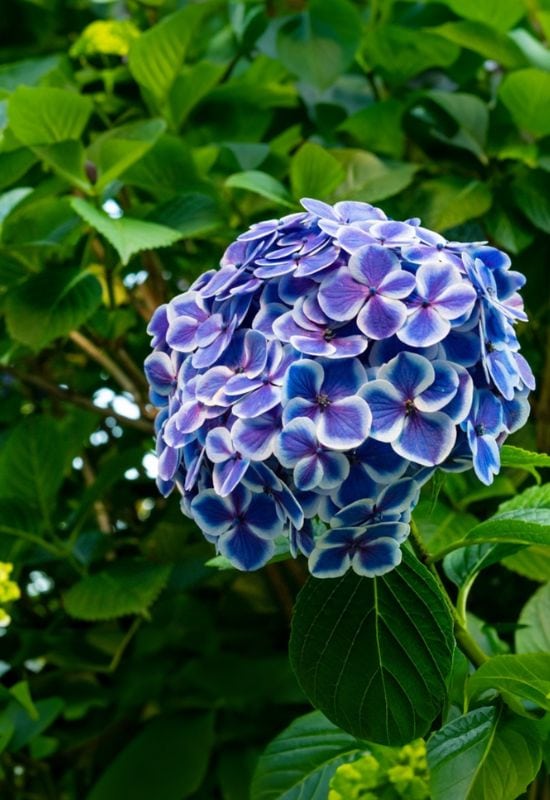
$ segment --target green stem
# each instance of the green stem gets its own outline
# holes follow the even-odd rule
[[[458,608],[454,606],[434,563],[436,557],[430,556],[415,521],[411,519],[411,529],[410,540],[414,550],[421,563],[425,564],[436,581],[447,604],[453,619],[455,636],[458,646],[475,667],[480,667],[488,658],[468,631],[466,625],[466,601],[470,586],[462,589],[463,595],[459,593]]]

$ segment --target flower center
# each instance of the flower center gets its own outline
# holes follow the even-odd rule
[[[378,290],[374,287],[372,286],[370,287],[369,288],[369,292],[370,296],[372,296],[376,295],[377,291]]]
[[[320,394],[318,395],[317,396],[316,401],[321,410],[322,411],[327,408],[330,404],[330,400],[327,394]]]
[[[486,430],[484,424],[480,423],[475,426],[475,432],[477,436],[482,436],[484,435]]]
[[[412,399],[408,399],[405,403],[405,416],[409,416],[416,410],[415,407],[414,402]]]
[[[324,340],[328,342],[332,340],[335,336],[335,332],[327,327],[323,335]]]
[[[426,308],[430,307],[430,302],[426,300],[424,300],[421,305],[421,307],[425,309]]]

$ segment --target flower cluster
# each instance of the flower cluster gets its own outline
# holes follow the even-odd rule
[[[13,570],[13,564],[6,562],[0,562],[0,628],[5,628],[10,624],[11,620],[10,616],[3,606],[19,599],[21,595],[18,585],[10,579],[11,574]]]
[[[325,203],[305,198],[303,212],[255,224],[226,249],[219,269],[203,273],[186,292],[156,310],[149,326],[154,351],[144,362],[153,404],[160,408],[156,420],[160,491],[167,496],[175,486],[182,495],[182,512],[193,518],[209,541],[240,570],[255,569],[268,562],[284,539],[292,554],[306,554],[313,575],[334,578],[350,568],[365,576],[382,575],[401,561],[400,545],[409,533],[409,518],[423,483],[439,468],[445,470],[473,469],[486,485],[499,470],[499,444],[525,422],[533,376],[520,352],[514,325],[526,318],[518,291],[525,281],[504,253],[484,243],[457,243],[421,226],[420,220],[392,221],[381,210],[362,202]]]

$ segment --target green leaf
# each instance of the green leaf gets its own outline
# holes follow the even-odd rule
[[[187,192],[174,196],[169,200],[157,206],[147,219],[151,221],[160,223],[179,231],[182,238],[203,235],[222,224],[222,219],[218,205],[215,199],[208,195],[197,192]]]
[[[56,720],[65,706],[64,700],[58,697],[53,697],[36,701],[35,708],[37,715],[32,717],[15,699],[7,708],[4,713],[4,717],[12,722],[14,731],[9,743],[9,752],[16,752],[36,738]]]
[[[204,14],[204,9],[197,5],[192,5],[181,9],[163,19],[133,42],[129,54],[129,68],[134,78],[145,91],[146,99],[151,100],[154,108],[162,110],[170,89],[183,66],[186,53],[193,39],[196,27]]]
[[[267,173],[255,170],[242,172],[233,174],[226,180],[226,186],[233,188],[243,189],[260,195],[278,204],[290,207],[294,206],[284,185]]]
[[[405,144],[405,136],[401,124],[404,108],[403,104],[391,97],[390,99],[374,103],[350,116],[339,126],[338,130],[348,133],[362,148],[395,158],[401,158]]]
[[[195,792],[200,786],[206,773],[213,740],[213,718],[211,714],[192,715],[188,713],[171,716],[161,716],[147,723],[143,728],[113,760],[87,796],[87,800],[120,800],[124,796],[136,800],[182,800]]]
[[[11,290],[6,299],[6,316],[9,333],[15,339],[37,350],[42,348],[57,338],[65,335],[82,325],[93,313],[101,303],[101,285],[95,277],[84,270],[72,268],[68,269],[57,267],[32,276],[24,283]]]
[[[463,541],[465,547],[471,542],[482,543],[488,542],[497,543],[533,544],[550,546],[550,509],[538,508],[512,510],[499,513],[480,523],[467,533]]]
[[[343,180],[345,175],[343,169],[334,156],[317,144],[308,142],[303,145],[292,159],[290,171],[290,178],[293,196],[298,200],[305,197],[326,198]]]
[[[176,79],[170,93],[170,103],[171,117],[176,128],[181,127],[193,109],[199,104],[201,100],[209,94],[222,77],[226,69],[225,64],[215,64],[208,61],[201,61],[193,65],[184,67]]]
[[[489,238],[493,240],[497,246],[514,254],[518,254],[528,247],[532,242],[534,238],[534,234],[527,230],[522,220],[516,217],[513,213],[509,213],[508,209],[494,207],[490,209],[485,218],[485,226],[489,234]]]
[[[117,251],[123,264],[127,264],[131,257],[141,250],[155,249],[169,246],[181,238],[179,231],[154,223],[124,216],[118,219],[111,218],[106,214],[80,198],[74,198],[71,202],[72,208],[90,225],[105,237]]]
[[[487,161],[484,151],[487,135],[489,120],[489,112],[486,104],[476,96],[457,92],[446,92],[433,90],[427,93],[428,97],[450,115],[459,127],[459,131],[451,138],[447,139],[451,144],[472,151],[483,163]]]
[[[174,136],[163,135],[150,150],[124,174],[124,182],[147,190],[166,199],[173,197],[174,193],[189,191],[197,182],[196,168],[190,150],[181,139]]]
[[[506,35],[483,23],[465,20],[454,22],[449,22],[431,29],[435,33],[453,43],[477,53],[487,59],[491,59],[507,68],[520,68],[528,65],[527,60],[516,43]]]
[[[450,176],[426,181],[421,186],[420,198],[421,208],[420,213],[424,224],[431,228],[444,231],[474,218],[481,216],[490,208],[492,200],[491,193],[487,185],[479,181]]]
[[[546,584],[537,590],[523,608],[518,622],[520,626],[515,632],[516,652],[521,653],[530,653],[543,652],[550,653],[550,584]]]
[[[389,80],[396,83],[401,83],[431,67],[440,66],[450,66],[458,57],[460,52],[459,48],[438,35],[427,30],[406,28],[396,25],[375,26],[368,30],[365,39],[366,58],[371,66],[379,67]]]
[[[507,467],[521,468],[534,467],[550,467],[550,455],[542,453],[537,453],[513,446],[509,445],[504,445],[501,449],[501,465]]]
[[[540,69],[534,68],[529,68],[510,73],[504,79],[499,88],[499,97],[511,114],[519,130],[530,132],[536,139],[550,134],[550,74]]]
[[[516,655],[502,655],[494,656],[486,662],[469,678],[467,686],[469,697],[473,698],[488,690],[494,690],[507,694],[516,695],[530,701],[544,709],[550,710],[550,653],[535,653]]]
[[[96,167],[98,174],[96,185],[98,191],[105,187],[108,183],[121,175],[133,164],[141,158],[147,151],[151,149],[165,129],[165,123],[159,119],[151,119],[110,129],[96,138],[88,150],[88,157]]]
[[[320,580],[311,578],[300,593],[295,610],[290,643],[290,659],[300,683],[312,703],[332,721],[353,735],[383,744],[402,744],[426,733],[442,706],[446,695],[446,680],[451,668],[453,644],[452,623],[448,607],[433,577],[406,548],[402,565],[386,575],[369,580],[350,573],[338,580]]]
[[[520,0],[441,0],[460,17],[484,23],[499,31],[506,31],[513,27],[526,13],[525,5]]]
[[[507,718],[501,709],[493,706],[486,706],[474,710],[450,722],[428,740],[428,764],[430,771],[431,800],[515,800],[535,777],[541,762],[541,750],[540,739],[533,724],[525,719]]]
[[[448,578],[459,587],[472,582],[479,572],[493,564],[501,562],[505,557],[517,552],[523,546],[516,544],[479,544],[461,549],[448,554],[444,560],[444,569]]]
[[[350,199],[373,203],[391,197],[410,185],[419,167],[414,164],[381,160],[373,154],[360,150],[345,149],[332,151],[345,170],[345,178],[335,193],[337,199]]]
[[[288,70],[298,76],[300,80],[322,89],[327,88],[350,66],[359,45],[361,36],[361,20],[357,9],[347,0],[333,0],[328,4],[322,0],[311,0],[305,12],[290,17],[279,29],[277,36],[277,50],[279,59]]]
[[[64,607],[68,614],[78,619],[93,621],[98,620],[107,620],[131,614],[143,614],[156,599],[166,584],[170,574],[171,566],[141,561],[131,561],[127,560],[114,563],[100,572],[85,578],[72,586],[64,595]]]
[[[71,91],[56,88],[44,87],[37,88],[21,87],[14,92],[9,101],[8,110],[10,127],[16,137],[27,146],[49,145],[79,139],[87,123],[92,110],[92,104],[90,99]]]
[[[26,59],[11,63],[3,64],[0,68],[0,89],[8,93],[15,91],[18,87],[25,86],[34,86],[46,81],[48,78],[60,70],[63,57],[57,54],[53,54],[30,59]]]
[[[525,215],[534,226],[546,233],[550,233],[550,201],[549,197],[550,185],[550,176],[540,171],[530,171],[527,175],[513,183],[513,197],[514,203],[520,212]]]
[[[63,439],[52,419],[45,416],[34,416],[23,421],[13,429],[8,438],[3,444],[0,454],[0,497],[24,501],[31,509],[39,509],[45,518],[49,517],[55,496],[63,480],[65,463],[64,456],[65,447]],[[45,454],[47,454],[47,467],[45,461]]]
[[[535,546],[522,549],[518,554],[506,558],[503,563],[508,568],[535,581],[550,581],[550,549],[546,546]],[[550,483],[543,486],[534,486],[500,505],[500,511],[508,511],[525,508],[550,508]]]
[[[259,760],[251,788],[251,800],[326,800],[328,793],[330,780],[337,766],[350,760],[365,748],[357,739],[342,731],[326,719],[318,710],[295,720],[269,744]]]
[[[435,552],[454,541],[462,539],[478,521],[476,517],[464,511],[455,510],[439,499],[434,500],[428,497],[421,498],[413,513],[413,517],[421,532],[423,538],[431,552]]]

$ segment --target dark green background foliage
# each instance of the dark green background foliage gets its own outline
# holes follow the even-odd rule
[[[2,800],[181,800],[246,800],[255,763],[268,741],[310,708],[287,660],[288,625],[294,599],[306,576],[303,562],[280,561],[250,576],[207,563],[213,550],[179,511],[177,499],[161,500],[151,479],[152,419],[140,366],[149,349],[145,325],[154,308],[218,261],[227,244],[251,222],[289,212],[301,196],[369,201],[396,218],[415,216],[452,238],[487,239],[508,251],[529,280],[524,294],[531,321],[519,334],[538,379],[531,421],[512,444],[529,449],[549,450],[550,359],[548,268],[550,252],[550,1],[542,0],[444,0],[440,2],[321,0],[203,0],[3,0],[0,18],[0,559],[11,563],[23,597],[8,608],[13,620],[0,637],[0,780]],[[483,652],[497,657],[470,679],[470,697],[496,686],[522,711],[520,696],[547,710],[548,680],[526,688],[521,672],[541,674],[549,663],[524,654],[512,686],[504,680],[506,652],[550,651],[550,630],[528,622],[550,616],[550,555],[538,527],[550,505],[550,493],[518,451],[508,451],[508,466],[489,489],[466,473],[427,489],[414,517],[431,552],[443,551],[468,534],[473,544],[446,557],[444,582],[463,601],[479,569],[486,566],[471,595],[470,631]],[[384,733],[380,692],[372,692],[372,714],[354,716],[353,697],[318,699],[302,673],[303,689],[345,728],[348,733],[339,732],[318,714],[294,724],[303,749],[274,743],[254,784],[254,798],[326,798],[332,769],[308,759],[308,748],[318,735],[334,768],[364,747],[350,733],[392,743],[426,734],[435,715],[446,725],[431,744],[433,798],[503,800],[502,788],[485,775],[500,775],[518,741],[535,742],[506,790],[519,795],[539,768],[543,738],[525,717],[511,722],[502,706],[474,704],[469,716],[461,717],[466,665],[456,654],[448,709],[440,709],[452,652],[451,620],[441,597],[435,603],[442,636],[434,648],[423,628],[404,630],[422,662],[436,652],[440,670],[412,720],[397,697]],[[408,554],[408,566],[376,590],[398,588],[420,598],[438,591],[433,577]],[[460,751],[448,759],[447,742],[476,729],[479,761]],[[537,505],[534,522],[477,524],[499,510],[516,516]],[[291,657],[298,674],[311,666],[297,639],[308,614],[296,624]],[[293,789],[280,769],[286,747],[288,759],[304,777]],[[459,796],[448,793],[454,770],[472,779]],[[369,663],[375,687],[392,665]],[[400,678],[411,693],[418,692],[416,676],[405,669]],[[393,608],[388,599],[379,620],[391,632]],[[354,680],[361,682],[361,652],[350,660]],[[394,658],[388,642],[381,641],[381,659]],[[473,775],[483,758],[483,790]],[[370,604],[374,583],[360,589]],[[494,548],[503,531],[513,539]],[[501,749],[489,752],[494,735]]]

